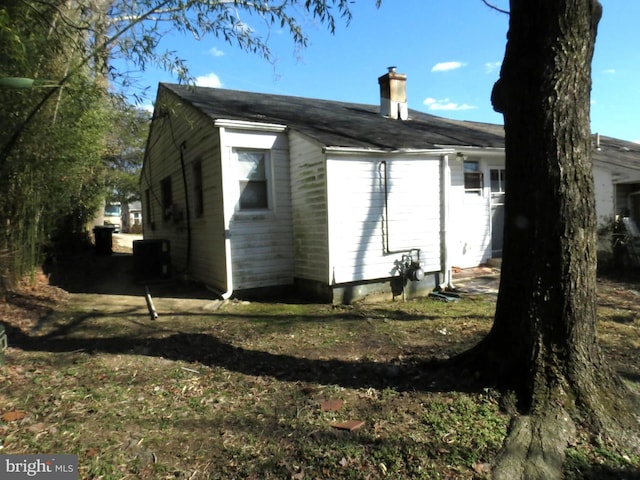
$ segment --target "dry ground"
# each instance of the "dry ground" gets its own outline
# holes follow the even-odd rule
[[[60,262],[21,287],[0,304],[0,319],[6,326],[10,344],[0,376],[0,453],[71,453],[79,456],[80,478],[305,479],[465,479],[489,478],[491,463],[506,432],[508,418],[499,411],[500,394],[476,384],[473,371],[461,372],[455,379],[439,374],[438,363],[476,343],[490,328],[495,299],[490,271],[474,290],[487,293],[465,294],[459,302],[449,303],[428,299],[403,303],[386,301],[337,307],[284,300],[269,302],[220,302],[208,291],[180,283],[156,284],[149,286],[160,318],[151,320],[143,295],[145,287],[131,282],[130,257],[124,254],[101,258],[91,254]],[[638,358],[640,319],[640,284],[630,277],[625,283],[603,278],[599,280],[601,342],[614,365],[634,390],[640,380],[640,363]],[[579,437],[570,452],[566,478],[640,478],[638,452],[613,452]]]

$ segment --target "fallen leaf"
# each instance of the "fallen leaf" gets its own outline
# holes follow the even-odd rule
[[[87,457],[90,458],[94,457],[98,455],[98,451],[96,448],[90,447],[92,448],[88,448],[85,453],[86,453]]]
[[[488,463],[477,462],[472,465],[473,470],[477,473],[480,474],[490,473],[491,471],[491,465]]]
[[[9,422],[20,420],[26,417],[27,416],[26,412],[17,410],[7,412],[3,414],[0,418],[4,421]]]
[[[321,410],[325,412],[331,412],[340,410],[344,404],[344,400],[329,400],[321,402],[320,407],[321,405]]]

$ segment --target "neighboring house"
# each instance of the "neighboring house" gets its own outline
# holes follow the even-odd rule
[[[167,239],[170,243],[173,268],[218,290],[225,298],[236,292],[295,286],[297,290],[327,301],[346,302],[377,288],[409,294],[451,284],[451,266],[473,267],[501,255],[504,194],[504,134],[502,126],[446,119],[407,109],[406,76],[391,70],[377,80],[380,86],[380,106],[160,83],[140,184],[143,196],[144,234],[147,239]],[[602,138],[596,161],[596,177],[608,193],[599,193],[600,217],[611,217],[635,187],[624,193],[612,186],[640,169],[618,162],[619,149],[638,145]],[[404,277],[420,277],[421,271],[427,275],[420,281],[408,281],[403,292]],[[609,165],[607,152],[613,152],[616,161]],[[640,157],[636,150],[630,157]]]
[[[122,227],[124,232],[129,233],[142,233],[142,205],[141,201],[134,201],[129,203],[125,203],[122,207]]]

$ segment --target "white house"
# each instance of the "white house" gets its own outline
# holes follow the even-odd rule
[[[124,232],[131,233],[140,233],[142,230],[142,209],[140,201],[133,201],[133,202],[122,204],[122,228]]]
[[[450,283],[451,266],[474,267],[501,253],[505,177],[503,127],[496,125],[450,120],[407,109],[406,76],[392,69],[379,78],[380,106],[210,88],[160,84],[140,182],[143,200],[144,238],[169,240],[173,269],[210,286],[226,298],[234,293],[292,288],[327,301],[347,302],[377,288],[410,294]],[[599,216],[606,220],[639,189],[640,159],[637,145],[602,137],[595,155]],[[635,185],[615,190],[614,184],[634,178]],[[620,148],[629,158],[623,162],[619,159]]]

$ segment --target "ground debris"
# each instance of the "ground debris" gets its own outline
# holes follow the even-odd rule
[[[332,422],[331,427],[341,430],[352,431],[356,430],[364,426],[365,422],[360,420],[347,420],[349,421],[333,423]]]

